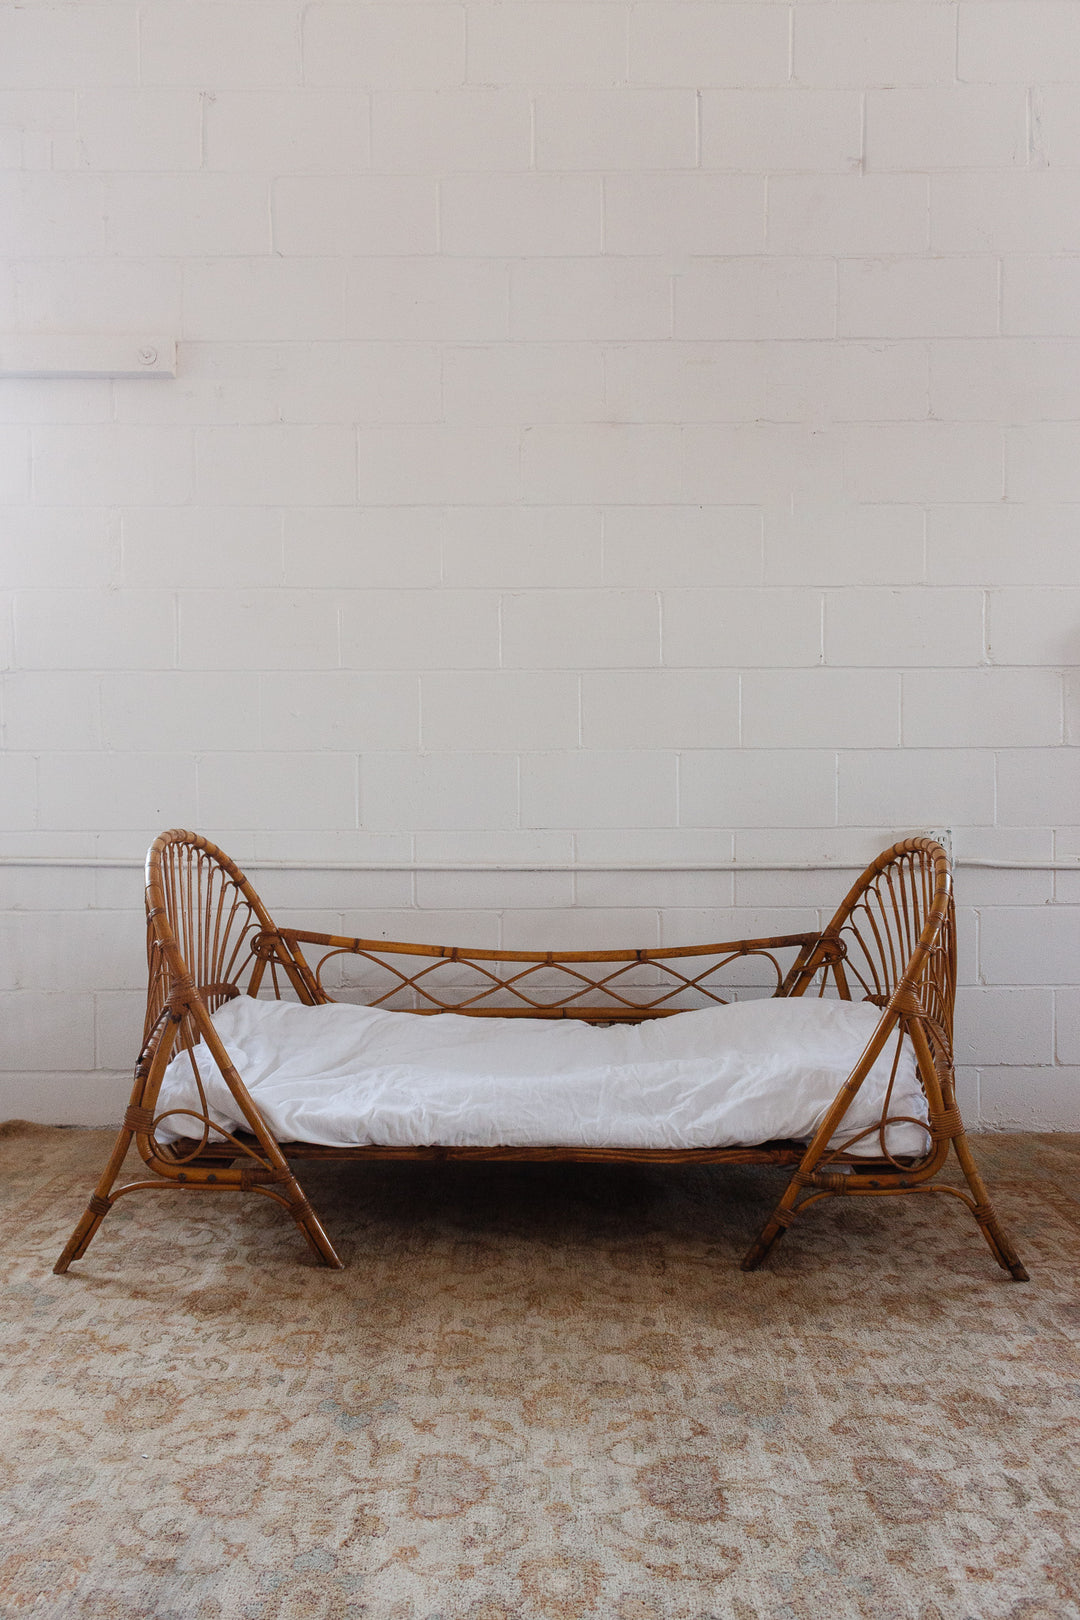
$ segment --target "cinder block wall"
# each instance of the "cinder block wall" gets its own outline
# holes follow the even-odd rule
[[[163,825],[193,823],[240,856],[530,865],[750,862],[858,863],[910,828],[951,826],[959,855],[1048,862],[1080,856],[1080,774],[1073,742],[1080,617],[1080,7],[1075,0],[599,0],[39,4],[0,7],[1,329],[38,333],[158,333],[180,337],[178,378],[1,383],[3,855],[134,858]],[[271,906],[339,928],[479,943],[650,944],[811,924],[834,907],[847,873],[266,873]],[[139,1034],[142,947],[137,870],[3,866],[2,1113],[86,1122],[115,1116]],[[963,1098],[971,1119],[990,1125],[1080,1126],[1080,874],[960,870]]]

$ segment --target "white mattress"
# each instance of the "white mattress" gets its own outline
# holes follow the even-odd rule
[[[563,1146],[668,1149],[753,1145],[780,1138],[809,1139],[870,1038],[881,1015],[872,1004],[802,998],[754,1000],[605,1029],[575,1020],[479,1018],[449,1014],[420,1016],[340,1003],[314,1007],[240,997],[225,1004],[213,1018],[218,1032],[276,1139],[329,1145]],[[844,1121],[836,1145],[877,1120],[896,1047],[891,1038]],[[231,1129],[243,1122],[204,1045],[194,1049],[214,1122]],[[157,1110],[199,1107],[189,1055],[181,1053],[166,1070]],[[905,1038],[890,1113],[927,1117],[913,1053]],[[887,1133],[888,1148],[895,1154],[920,1154],[928,1140],[918,1125],[895,1125]],[[173,1117],[158,1134],[197,1135],[193,1122]],[[874,1155],[876,1137],[854,1150]]]

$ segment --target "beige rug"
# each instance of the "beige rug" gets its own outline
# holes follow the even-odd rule
[[[0,1392],[0,1614],[105,1620],[761,1620],[1076,1620],[1080,1603],[1080,1137],[993,1138],[976,1145],[1033,1282],[1017,1286],[996,1268],[974,1224],[945,1198],[826,1206],[789,1234],[765,1271],[744,1276],[735,1265],[780,1184],[775,1172],[746,1169],[644,1171],[615,1166],[321,1167],[304,1181],[350,1268],[339,1274],[313,1268],[293,1225],[255,1197],[148,1194],[125,1199],[68,1277],[49,1273],[108,1148],[103,1133],[23,1127],[0,1140],[3,1230]]]

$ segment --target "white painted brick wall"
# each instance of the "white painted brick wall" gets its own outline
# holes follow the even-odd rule
[[[999,317],[999,262],[989,254],[985,256],[900,258],[851,260],[839,266],[838,329],[842,336],[914,338],[947,337],[993,337],[997,334]]]
[[[38,3],[0,8],[0,333],[176,333],[176,379],[0,381],[0,856],[137,857],[160,826],[191,820],[243,857],[544,864],[751,861],[856,864],[911,827],[951,826],[959,855],[1031,862],[1080,859],[1080,17],[1075,0],[438,0]],[[673,942],[816,923],[847,886],[847,872],[264,874],[270,905],[329,927],[508,947]],[[0,867],[0,1112],[88,1122],[116,1117],[139,1034],[143,944],[138,870]],[[1080,873],[960,869],[959,1053],[964,1107],[987,1126],[1080,1127]]]

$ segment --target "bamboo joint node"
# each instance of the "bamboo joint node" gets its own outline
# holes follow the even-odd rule
[[[953,1107],[931,1117],[930,1124],[930,1133],[935,1140],[943,1140],[952,1139],[964,1133],[963,1123],[959,1110]]]
[[[288,1180],[288,1172],[281,1171],[271,1166],[256,1168],[243,1168],[240,1173],[240,1184],[242,1188],[248,1189],[270,1183],[280,1183]]]
[[[813,1185],[827,1191],[837,1194],[847,1193],[850,1189],[849,1176],[839,1172],[814,1172],[809,1178]]]

